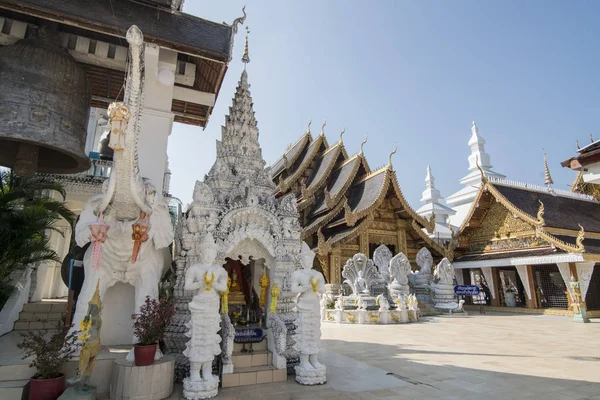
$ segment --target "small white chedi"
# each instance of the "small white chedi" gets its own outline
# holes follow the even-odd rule
[[[299,257],[303,269],[293,272],[291,279],[291,293],[299,293],[296,299],[296,305],[298,313],[298,328],[296,337],[296,347],[300,356],[300,364],[295,367],[297,382],[304,385],[324,384],[326,380],[326,367],[319,362],[318,358],[321,332],[320,327],[320,294],[325,293],[324,278],[320,272],[312,270],[315,254],[304,241]]]
[[[227,290],[227,274],[224,268],[215,264],[218,248],[211,234],[207,233],[198,246],[200,262],[189,267],[185,275],[185,290],[196,292],[188,306],[191,314],[191,319],[186,325],[189,329],[186,335],[190,338],[183,353],[190,360],[190,376],[183,381],[184,391],[184,397],[189,400],[194,400],[211,398],[217,395],[219,379],[212,374],[212,364],[215,357],[221,353],[221,338],[218,332],[220,328],[221,317],[219,313],[221,293]]]

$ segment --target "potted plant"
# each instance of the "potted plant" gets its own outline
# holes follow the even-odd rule
[[[30,379],[29,400],[56,400],[63,392],[65,388],[65,376],[63,372],[64,367],[67,361],[71,359],[76,351],[78,343],[77,336],[77,332],[72,332],[65,335],[64,322],[63,320],[63,326],[57,326],[57,331],[51,334],[47,331],[43,330],[39,331],[32,331],[22,334],[23,341],[17,346],[25,352],[23,359],[34,356],[29,366],[37,369],[36,374]]]
[[[158,300],[146,296],[145,302],[140,308],[140,313],[131,315],[134,322],[134,334],[139,341],[134,346],[135,365],[140,366],[151,365],[154,360],[158,343],[162,339],[167,328],[170,324],[175,310],[173,300],[163,297]]]

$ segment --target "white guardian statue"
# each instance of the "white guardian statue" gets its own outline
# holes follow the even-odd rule
[[[296,300],[296,305],[298,312],[298,329],[296,337],[296,347],[300,356],[300,364],[295,367],[296,373],[296,381],[301,384],[308,385],[324,384],[326,380],[326,367],[318,361],[321,334],[320,325],[320,294],[325,292],[324,277],[320,272],[312,270],[315,254],[304,241],[299,257],[303,269],[293,272],[291,279],[291,293],[298,293]]]
[[[189,329],[186,335],[190,338],[183,354],[190,360],[190,376],[184,380],[184,397],[189,400],[205,399],[215,397],[218,393],[218,378],[212,374],[212,364],[215,357],[221,353],[221,338],[218,332],[220,328],[221,317],[219,313],[221,293],[227,290],[227,273],[223,267],[215,264],[218,248],[211,234],[207,233],[198,247],[200,263],[191,265],[186,272],[185,279],[185,290],[196,292],[188,306],[191,314],[191,319],[186,325]]]
[[[135,290],[135,304],[122,304],[123,309],[137,314],[147,295],[154,300],[158,297],[158,284],[168,265],[165,261],[169,246],[173,241],[174,234],[168,207],[161,194],[149,181],[142,179],[139,168],[137,142],[140,130],[143,93],[143,35],[138,27],[132,26],[127,32],[126,37],[129,44],[129,61],[128,82],[123,103],[112,103],[108,110],[111,128],[109,145],[114,151],[112,173],[103,188],[103,193],[92,197],[85,204],[75,229],[75,238],[78,246],[82,247],[92,242],[84,257],[85,279],[78,299],[74,320],[81,321],[87,312],[87,305],[92,297],[99,281],[99,295],[103,303],[107,289],[119,282],[131,284]],[[102,342],[106,344],[124,344],[117,338],[102,337]],[[133,350],[127,358],[132,362]],[[156,359],[163,355],[158,350]]]

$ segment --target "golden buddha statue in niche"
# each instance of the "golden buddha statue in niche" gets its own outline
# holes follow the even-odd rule
[[[238,282],[237,272],[233,269],[231,280],[231,285],[229,289],[228,300],[228,305],[246,305],[245,297],[244,293]]]

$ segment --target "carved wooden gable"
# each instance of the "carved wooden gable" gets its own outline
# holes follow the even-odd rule
[[[460,247],[465,247],[468,253],[476,253],[503,250],[514,250],[549,246],[548,243],[536,237],[535,230],[533,226],[514,215],[499,202],[493,202],[481,220],[479,227],[461,238],[464,244]]]

